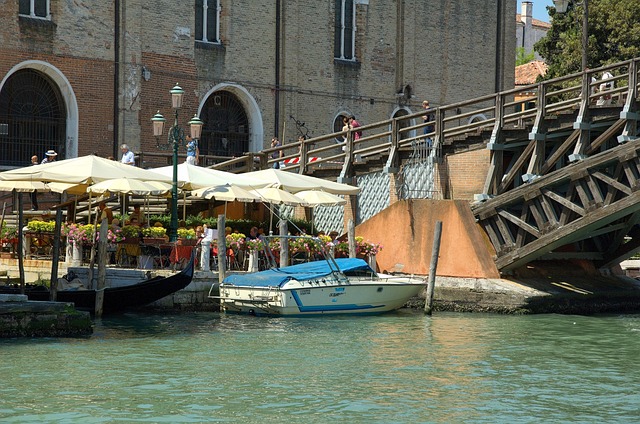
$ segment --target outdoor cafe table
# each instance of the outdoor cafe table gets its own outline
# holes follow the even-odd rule
[[[171,263],[175,268],[179,263],[181,268],[187,263],[191,257],[193,250],[198,246],[190,245],[174,244],[169,257]]]

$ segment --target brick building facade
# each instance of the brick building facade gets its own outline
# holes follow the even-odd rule
[[[158,110],[173,123],[169,91],[177,82],[186,92],[178,123],[183,127],[195,113],[205,122],[201,144],[201,154],[232,156],[266,147],[273,134],[291,141],[299,135],[293,122],[304,123],[301,131],[311,136],[332,132],[343,114],[354,114],[362,124],[387,119],[399,112],[416,112],[425,97],[434,107],[514,87],[515,2],[506,0],[433,1],[415,0],[377,2],[366,0],[333,0],[329,1],[201,0],[190,2],[123,0],[114,1],[12,0],[0,5],[0,17],[4,24],[0,31],[0,146],[7,154],[0,158],[0,169],[28,164],[29,156],[54,148],[62,158],[95,153],[104,156],[117,155],[120,143],[127,143],[136,151],[157,151],[150,120]]]

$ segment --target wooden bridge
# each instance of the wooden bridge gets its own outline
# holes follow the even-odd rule
[[[499,271],[509,271],[534,260],[579,258],[591,260],[602,269],[614,265],[640,250],[640,196],[639,185],[640,171],[638,126],[638,101],[640,58],[434,109],[432,121],[423,122],[424,111],[362,126],[363,136],[356,140],[354,131],[337,132],[282,146],[285,159],[300,158],[287,169],[350,183],[360,173],[376,171],[397,174],[420,146],[434,153],[429,157],[436,166],[453,155],[480,149],[489,149],[486,177],[471,203],[471,210],[495,249],[495,261]],[[211,167],[234,172],[271,167],[278,160],[271,157],[278,149],[266,149],[262,152],[220,162]],[[451,197],[441,181],[439,190],[432,197],[444,199]],[[613,75],[606,88],[600,77],[606,70]],[[518,98],[521,92],[537,92],[536,98]],[[425,128],[430,126],[434,129],[425,135]],[[310,163],[308,157],[320,158]]]
[[[440,107],[431,111],[433,119],[424,123],[423,111],[361,126],[363,136],[356,139],[354,131],[336,132],[235,158],[200,157],[209,167],[234,172],[241,172],[272,167],[277,160],[298,159],[297,163],[286,166],[288,170],[355,184],[359,175],[378,171],[389,174],[390,178],[401,178],[403,167],[418,156],[429,166],[436,168],[437,189],[422,198],[469,200],[472,213],[495,249],[495,263],[500,271],[507,272],[535,260],[583,258],[593,261],[598,267],[607,268],[640,251],[640,196],[638,192],[640,173],[638,126],[638,101],[640,58],[547,81],[537,84]],[[486,162],[482,167],[483,181],[475,181],[476,192],[463,198],[447,187],[452,172],[463,173],[469,171],[458,168],[453,172],[446,162],[470,152],[485,152]],[[143,152],[140,159],[147,165],[161,166],[171,162],[168,154]],[[398,186],[396,180],[389,192],[389,203],[404,197],[393,190]],[[607,89],[600,77],[606,70],[613,75]],[[284,151],[284,158],[273,159],[271,155],[279,150]],[[524,92],[536,92],[536,98],[519,96]],[[417,150],[428,154],[416,155]],[[309,157],[319,158],[310,163]]]

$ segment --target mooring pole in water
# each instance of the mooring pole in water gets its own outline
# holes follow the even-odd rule
[[[98,269],[95,304],[95,317],[101,317],[103,312],[104,295],[104,291],[106,284],[106,272],[107,250],[107,242],[108,222],[106,218],[101,221],[98,244]]]
[[[52,265],[50,281],[50,301],[57,301],[57,286],[58,276],[60,249],[60,242],[62,222],[62,208],[57,208],[56,212],[56,216],[54,232],[53,250]]]
[[[218,232],[217,246],[218,252],[218,271],[219,283],[223,283],[222,282],[226,276],[226,251],[225,214],[219,214],[217,226]]]
[[[349,258],[354,258],[357,256],[355,236],[355,224],[353,220],[349,218],[348,225],[348,242],[349,254]]]
[[[24,227],[23,200],[21,192],[17,192],[18,214],[18,264],[19,268],[20,288],[20,293],[25,295],[25,282],[24,259],[25,254],[24,249]]]
[[[431,316],[434,291],[435,279],[437,264],[438,260],[442,229],[442,221],[436,221],[434,233],[434,237],[428,282],[425,304],[424,313]]]

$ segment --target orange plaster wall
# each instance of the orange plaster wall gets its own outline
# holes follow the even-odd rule
[[[494,252],[481,228],[476,224],[467,201],[457,200],[443,200],[413,199],[398,201],[372,218],[356,227],[356,235],[361,236],[368,241],[382,243],[383,249],[377,256],[377,263],[380,271],[409,273],[427,275],[429,271],[435,224],[438,220],[443,222],[439,257],[436,275],[454,277],[481,278],[501,278],[492,257]]]

